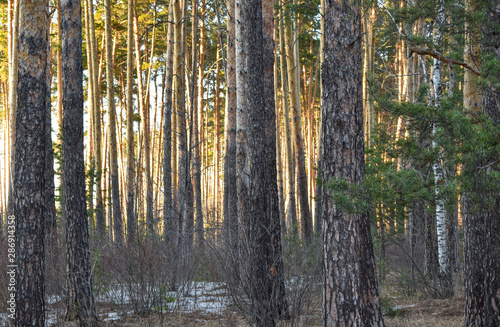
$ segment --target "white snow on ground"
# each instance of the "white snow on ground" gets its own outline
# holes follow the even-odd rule
[[[176,292],[165,292],[161,295],[165,300],[163,304],[163,312],[173,312],[190,313],[197,312],[222,315],[231,302],[230,298],[227,295],[225,284],[212,282],[189,282],[180,286]],[[126,285],[114,285],[101,294],[95,296],[95,301],[103,303],[111,303],[119,305],[124,305],[133,304]],[[121,319],[123,315],[130,314],[133,312],[109,312],[99,316],[104,321],[112,321]],[[57,310],[49,309],[46,319],[46,326],[50,326],[58,321]],[[45,300],[48,305],[55,304],[63,299],[58,296],[50,296]],[[7,325],[7,313],[0,313],[0,326]],[[150,291],[157,294],[161,291],[155,289]],[[134,285],[136,289],[141,287],[138,285]]]
[[[395,306],[394,305],[393,310],[399,310],[407,308],[416,307],[416,304],[411,304],[413,305],[401,305]]]

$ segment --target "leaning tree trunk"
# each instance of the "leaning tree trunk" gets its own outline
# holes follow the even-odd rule
[[[353,1],[347,1],[342,3],[326,1],[325,12],[325,40],[324,49],[325,55],[322,78],[323,88],[321,152],[322,164],[321,171],[323,183],[327,183],[333,179],[345,181],[354,186],[361,186],[364,176],[363,110],[362,99],[362,66],[361,43],[358,39],[361,34],[361,22],[360,7]],[[322,204],[324,255],[324,326],[383,326],[383,321],[375,275],[373,247],[371,238],[368,212],[354,213],[345,212],[333,203],[333,191],[323,184],[321,200]]]
[[[16,126],[11,126],[17,135],[15,144],[14,191],[14,216],[9,216],[7,221],[9,226],[15,221],[15,234],[9,234],[9,245],[11,238],[15,245],[15,255],[11,256],[9,250],[8,273],[12,278],[11,271],[16,277],[16,303],[15,312],[9,312],[15,316],[14,325],[20,327],[45,325],[44,279],[44,222],[46,213],[44,180],[46,145],[47,86],[47,78],[49,74],[48,57],[49,1],[28,2],[22,1],[21,6],[21,33],[19,39],[19,49],[20,57],[19,64],[12,67],[19,79],[16,86],[18,94],[17,103]]]
[[[66,219],[67,267],[67,303],[66,320],[79,320],[84,324],[91,324],[96,320],[96,316],[93,297],[89,247],[89,238],[88,221],[86,204],[84,154],[83,105],[83,80],[81,22],[81,5],[79,1],[66,0],[62,1],[62,26],[63,96],[63,105],[65,109],[63,120],[63,173],[64,211]]]

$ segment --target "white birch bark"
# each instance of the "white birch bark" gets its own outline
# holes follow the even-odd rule
[[[441,156],[433,163],[433,169],[435,185],[436,207],[436,225],[438,249],[438,259],[440,275],[444,278],[443,291],[445,296],[450,294],[450,285],[447,281],[451,282],[451,273],[450,269],[446,233],[446,219],[444,201],[441,197],[441,187],[444,179],[443,174],[443,170],[441,162]],[[433,58],[433,66],[432,77],[434,96],[434,103],[436,112],[440,109],[442,98],[441,67],[441,61]],[[439,3],[437,25],[434,31],[434,44],[439,44],[442,36],[439,27],[443,25],[445,21],[444,12],[444,1],[440,0]],[[432,144],[433,149],[438,148],[438,144],[433,139]],[[436,125],[434,122],[432,132],[434,137],[436,134]]]

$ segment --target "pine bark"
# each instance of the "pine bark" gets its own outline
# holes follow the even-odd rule
[[[47,93],[47,79],[49,75],[48,60],[49,41],[48,37],[49,23],[49,1],[22,1],[21,6],[21,33],[19,37],[19,63],[12,67],[19,79],[15,86],[18,96],[16,100],[17,109],[15,129],[11,126],[16,133],[13,184],[13,211],[15,222],[15,261],[9,261],[8,265],[18,265],[8,270],[15,271],[16,281],[16,306],[14,325],[19,327],[32,326],[45,326],[44,279],[44,257],[45,217],[47,210],[45,203],[45,189],[46,149]]]
[[[126,132],[127,144],[127,172],[126,176],[127,190],[127,199],[126,203],[127,211],[127,242],[129,246],[132,245],[136,237],[137,223],[134,208],[134,180],[135,170],[134,133],[133,127],[134,121],[133,92],[133,57],[134,59],[133,48],[134,43],[133,36],[133,32],[134,0],[128,0],[127,43],[127,86],[126,84],[127,94],[126,98],[127,100],[127,128]]]
[[[111,24],[112,19],[111,12],[111,0],[105,0],[105,22],[106,44],[106,70],[109,118],[108,126],[109,134],[110,169],[112,204],[113,222],[114,240],[117,245],[123,245],[124,241],[123,236],[123,224],[120,197],[119,172],[118,167],[117,141],[116,126],[116,112],[114,90],[114,72],[113,49],[112,29]]]
[[[61,26],[62,32],[63,104],[65,111],[63,119],[63,170],[64,210],[66,219],[67,267],[67,297],[66,320],[80,320],[80,324],[92,325],[96,319],[92,287],[89,247],[89,235],[86,203],[83,131],[83,86],[81,7],[80,1],[62,0],[62,21]]]
[[[463,169],[473,181],[473,186],[470,194],[462,195],[464,218],[463,222],[464,236],[464,268],[465,290],[465,326],[485,326],[485,308],[487,304],[485,294],[485,282],[486,274],[484,261],[486,261],[485,253],[487,244],[485,242],[487,211],[477,205],[485,200],[485,196],[481,183],[482,175],[477,168],[481,166],[481,158],[477,158],[473,163]],[[465,32],[464,62],[477,70],[481,70],[480,54],[480,29],[473,23],[466,20]],[[464,69],[463,105],[465,110],[476,113],[480,113],[482,99],[480,89],[477,83],[478,77],[468,69]],[[470,14],[477,10],[475,1],[467,0],[465,4],[466,12]]]
[[[229,244],[230,248],[235,249],[238,237],[237,203],[236,160],[236,106],[237,102],[236,85],[236,64],[235,35],[235,0],[227,0],[228,11],[227,18],[228,31],[227,36],[227,58],[226,75],[227,93],[225,119],[225,153],[224,176],[224,220],[226,235],[226,240]]]
[[[9,86],[9,122],[10,128],[9,132],[10,152],[10,165],[9,163],[10,174],[7,209],[9,213],[13,212],[14,198],[14,192],[13,185],[14,181],[15,153],[16,148],[12,146],[16,143],[16,131],[14,127],[16,124],[17,102],[17,94],[18,76],[19,56],[18,52],[19,44],[19,32],[20,0],[14,0],[12,9],[13,11],[12,25],[11,29],[12,33],[11,38],[10,59]]]
[[[175,245],[176,237],[176,224],[173,205],[172,192],[172,163],[171,159],[172,151],[172,90],[173,68],[174,28],[173,23],[169,23],[168,28],[168,35],[166,59],[166,71],[165,84],[166,82],[165,99],[163,133],[163,142],[164,149],[163,166],[164,198],[163,206],[164,216],[164,238],[168,245],[173,246]],[[172,18],[172,4],[169,7],[169,17]]]
[[[486,223],[486,264],[485,289],[486,297],[485,301],[486,305],[485,312],[485,327],[491,327],[500,326],[500,224],[500,196],[491,192],[486,196],[491,199],[495,199],[493,206],[489,211]],[[485,112],[497,126],[500,125],[500,107],[498,100],[500,95],[498,91],[487,88],[483,93],[482,104]],[[493,55],[496,60],[500,60],[500,37],[499,32],[495,33],[494,29],[490,28],[486,30],[485,40],[488,42],[484,47],[484,51],[489,54]],[[496,0],[491,3],[488,15],[488,22],[489,26],[500,26],[500,1]],[[490,174],[494,168],[489,168],[487,173]]]
[[[281,254],[281,239],[276,166],[276,141],[273,75],[273,40],[272,3],[263,3],[259,0],[236,1],[236,33],[237,37],[236,50],[238,105],[237,113],[238,143],[238,211],[240,243],[240,268],[244,292],[250,299],[247,313],[253,326],[274,326],[276,318],[284,314],[287,306],[285,296],[283,266]]]
[[[361,42],[357,39],[361,33],[361,18],[359,6],[352,2],[334,2],[326,1],[325,12],[325,42],[324,46],[325,58],[322,75],[323,91],[321,152],[322,160],[321,175],[324,184],[333,178],[343,180],[359,186],[364,178],[363,106],[362,101],[362,57]],[[324,265],[324,326],[383,326],[383,320],[379,302],[377,283],[375,276],[373,248],[371,238],[368,212],[346,213],[333,203],[333,194],[327,186],[322,187],[322,205],[324,254],[325,258]]]

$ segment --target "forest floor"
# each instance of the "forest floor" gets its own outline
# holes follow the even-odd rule
[[[178,306],[176,310],[161,314],[155,312],[140,314],[132,313],[129,305],[114,305],[107,303],[97,303],[102,327],[115,326],[124,327],[143,326],[155,327],[166,326],[179,327],[183,326],[190,327],[198,326],[205,327],[225,326],[230,327],[249,327],[243,316],[232,305],[217,305],[216,302],[223,300],[219,292],[216,297],[210,300],[210,294],[206,294],[204,299],[196,308],[189,304],[185,306]],[[463,297],[458,296],[451,299],[445,300],[395,297],[384,298],[383,303],[385,327],[423,327],[427,326],[438,327],[457,327],[463,325]],[[311,309],[300,320],[291,325],[289,321],[280,322],[277,326],[321,326],[321,305],[316,305]],[[74,327],[69,323],[58,322],[48,325],[55,327]],[[208,306],[209,301],[213,301],[214,307]],[[193,299],[183,302],[192,304]],[[220,308],[219,310],[210,309],[215,307]]]
[[[457,327],[463,325],[463,298],[457,297],[447,300],[393,299],[394,307],[389,316],[386,315],[384,319],[386,327],[424,327],[428,326],[437,327]],[[152,326],[156,327],[165,326],[183,326],[192,327],[196,326],[207,327],[225,326],[232,327],[245,327],[249,326],[241,315],[228,308],[222,314],[206,313],[200,312],[167,314],[161,317],[157,314],[142,315],[132,314],[111,322],[108,326],[121,326],[126,327],[139,326]],[[314,315],[310,316],[306,321],[299,322],[298,326],[321,326],[321,311],[317,310]],[[286,322],[278,326],[287,326]]]

